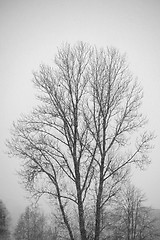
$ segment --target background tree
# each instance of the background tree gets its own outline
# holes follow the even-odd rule
[[[15,229],[14,236],[16,240],[42,240],[46,239],[53,240],[52,236],[49,237],[51,238],[47,238],[47,234],[50,235],[49,232],[51,231],[48,229],[46,229],[46,219],[42,213],[40,213],[39,209],[36,207],[26,207],[25,212],[21,214],[20,219],[19,217],[18,223]]]
[[[9,228],[10,224],[10,218],[8,210],[7,210],[5,205],[2,201],[1,199],[0,202],[0,239],[3,240],[3,239],[5,240],[10,239],[10,232]]]
[[[125,178],[129,167],[133,163],[137,164],[141,167],[148,162],[148,152],[152,135],[147,133],[143,128],[146,122],[140,111],[142,96],[142,90],[134,79],[129,71],[126,63],[125,56],[120,55],[119,51],[114,48],[101,49],[99,50],[84,43],[80,42],[72,47],[68,44],[64,45],[58,52],[55,58],[54,67],[50,67],[42,64],[39,71],[34,73],[34,83],[40,93],[39,98],[41,103],[29,116],[23,116],[13,125],[12,136],[12,140],[7,143],[11,154],[19,157],[24,160],[21,175],[23,179],[26,189],[37,195],[47,194],[54,199],[58,206],[65,226],[68,232],[68,235],[71,240],[75,239],[74,235],[75,223],[72,222],[75,211],[77,212],[79,235],[82,240],[88,239],[86,227],[87,225],[86,218],[88,210],[88,206],[91,206],[94,216],[94,229],[93,236],[95,240],[100,239],[101,227],[101,217],[103,209],[108,202],[118,191],[122,182]]]
[[[155,240],[160,239],[160,233],[159,228],[156,224],[157,220],[152,213],[152,209],[148,207],[144,206],[144,200],[145,202],[144,196],[141,192],[132,185],[131,184],[127,184],[119,196],[117,201],[117,205],[115,209],[113,209],[114,214],[112,214],[112,220],[113,220],[111,224],[112,234],[112,239],[119,240],[117,239],[138,240],[149,240],[153,239]]]

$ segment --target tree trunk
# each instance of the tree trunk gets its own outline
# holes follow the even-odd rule
[[[100,177],[99,186],[97,198],[96,209],[96,215],[95,230],[95,240],[99,240],[100,232],[100,225],[101,209],[101,203],[103,188],[103,165],[102,163],[100,170]]]
[[[74,240],[74,238],[70,225],[64,210],[63,203],[62,205],[60,193],[59,189],[58,184],[56,186],[58,199],[60,208],[64,222],[66,226],[71,240]]]
[[[79,226],[80,230],[81,240],[87,240],[85,225],[84,216],[84,212],[83,205],[82,196],[80,184],[80,175],[78,169],[76,172],[77,179],[76,180],[77,195],[78,201],[78,205],[79,221]]]

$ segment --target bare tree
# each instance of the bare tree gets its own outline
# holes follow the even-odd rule
[[[143,205],[145,200],[144,195],[140,190],[135,188],[135,186],[134,186],[129,183],[125,187],[121,193],[119,194],[117,202],[116,207],[112,209],[112,220],[110,225],[111,225],[112,238],[110,239],[115,239],[140,240],[144,239],[142,240],[160,239],[160,232],[158,227],[157,229],[157,220],[152,213],[152,209]]]
[[[127,173],[129,166],[133,163],[137,164],[141,167],[148,162],[148,151],[150,148],[150,142],[153,138],[152,134],[145,132],[144,127],[146,120],[139,111],[141,105],[142,95],[142,90],[132,76],[128,69],[125,59],[115,48],[110,48],[98,50],[84,43],[80,42],[72,47],[68,44],[64,45],[58,52],[55,58],[54,67],[50,67],[42,64],[39,71],[34,73],[34,83],[40,93],[39,98],[42,104],[27,116],[23,116],[13,125],[12,138],[8,143],[10,153],[23,159],[23,166],[21,174],[26,188],[33,193],[38,195],[47,194],[57,202],[70,239],[74,240],[73,225],[72,219],[75,211],[77,212],[78,216],[80,239],[85,240],[88,238],[86,228],[86,214],[88,206],[91,206],[94,213],[94,240],[100,239],[101,225],[101,214],[103,208],[111,198],[115,195]]]
[[[36,206],[29,206],[31,207],[26,207],[25,212],[21,214],[14,232],[14,236],[16,240],[22,240],[20,239],[27,240],[42,240],[47,239],[52,240],[53,233],[52,232],[48,225],[47,220],[43,213],[41,213],[39,208]]]

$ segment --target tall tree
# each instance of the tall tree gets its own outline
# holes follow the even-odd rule
[[[27,189],[35,194],[41,195],[46,194],[55,199],[58,205],[70,239],[74,240],[73,224],[72,219],[76,208],[78,216],[79,230],[81,240],[85,240],[88,238],[86,228],[86,216],[89,205],[94,213],[94,231],[93,235],[95,240],[99,240],[101,229],[101,216],[103,207],[107,204],[108,200],[115,195],[127,173],[128,167],[133,163],[142,166],[148,162],[148,152],[153,136],[149,133],[142,131],[146,121],[139,110],[142,102],[142,90],[134,79],[129,71],[125,58],[114,48],[101,49],[99,50],[84,43],[80,42],[73,46],[67,44],[57,51],[53,68],[42,64],[39,71],[34,73],[34,83],[39,91],[39,98],[41,103],[29,116],[23,116],[13,125],[12,138],[8,143],[11,154],[19,157],[24,160],[21,174],[24,183]]]

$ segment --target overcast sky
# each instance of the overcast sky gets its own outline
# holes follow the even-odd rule
[[[15,172],[19,170],[20,160],[9,158],[5,153],[5,139],[9,137],[9,130],[14,120],[18,119],[21,113],[28,113],[36,103],[34,95],[36,93],[32,83],[32,71],[38,69],[40,63],[52,64],[53,59],[57,48],[64,42],[74,43],[80,40],[99,47],[113,46],[118,48],[122,54],[126,52],[131,71],[137,76],[144,90],[143,110],[149,119],[149,123],[148,127],[156,133],[155,147],[151,154],[152,163],[144,172],[136,170],[133,177],[136,186],[143,190],[148,200],[148,204],[155,208],[160,208],[160,111],[160,9],[160,0],[96,0],[32,0],[0,0],[0,197],[4,202],[12,215],[16,216],[23,211],[27,203],[25,199],[26,194],[18,182],[18,177]]]

